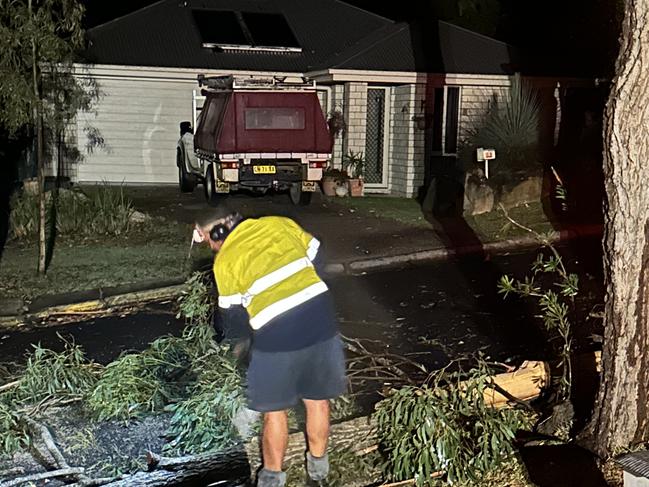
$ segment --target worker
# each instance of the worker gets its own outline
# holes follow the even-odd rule
[[[316,270],[319,241],[289,218],[274,216],[244,219],[239,214],[220,207],[207,219],[196,226],[195,239],[207,243],[216,254],[213,269],[219,296],[218,303],[226,327],[225,334],[232,340],[246,339],[247,333],[235,318],[238,310],[245,309],[247,324],[252,336],[247,374],[247,395],[250,409],[263,413],[262,448],[263,466],[257,476],[257,486],[262,487],[282,487],[287,480],[282,466],[288,439],[287,411],[301,401],[305,406],[307,443],[306,462],[309,486],[325,486],[329,468],[327,451],[330,423],[330,400],[344,393],[347,385],[342,344],[338,332],[331,294]]]

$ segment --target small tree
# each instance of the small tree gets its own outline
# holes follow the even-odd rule
[[[97,86],[92,78],[75,76],[74,62],[78,51],[83,47],[84,33],[81,24],[84,8],[77,0],[0,0],[0,43],[3,47],[0,51],[0,124],[11,134],[26,128],[35,136],[37,174],[39,198],[39,253],[38,272],[44,274],[46,270],[46,229],[45,166],[47,157],[51,157],[53,150],[47,151],[48,144],[51,149],[57,148],[60,172],[62,154],[66,153],[64,145],[65,128],[71,123],[78,112],[90,110],[99,96]],[[95,144],[104,142],[93,132]]]

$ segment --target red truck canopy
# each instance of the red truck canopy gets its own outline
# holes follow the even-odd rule
[[[237,92],[229,91],[215,92],[203,91],[206,98],[195,134],[195,148],[206,152],[219,154],[275,152],[284,153],[295,152],[320,153],[330,153],[333,143],[316,92],[259,91]]]

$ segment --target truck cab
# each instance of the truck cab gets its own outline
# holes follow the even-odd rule
[[[192,191],[196,183],[203,183],[206,199],[211,203],[216,203],[232,192],[243,190],[265,193],[271,190],[288,193],[295,204],[309,204],[331,155],[332,140],[316,91],[315,83],[304,79],[238,77],[228,76],[207,77],[199,75],[198,82],[205,100],[193,137],[193,148],[183,141],[187,134],[182,135],[177,148],[180,191]]]

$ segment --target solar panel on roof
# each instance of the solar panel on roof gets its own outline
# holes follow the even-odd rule
[[[201,10],[193,10],[192,14],[200,35],[203,44],[227,45],[250,45],[236,16],[235,12],[231,11]]]
[[[301,47],[283,14],[279,13],[263,13],[241,12],[242,18],[250,33],[255,46],[298,48]]]

